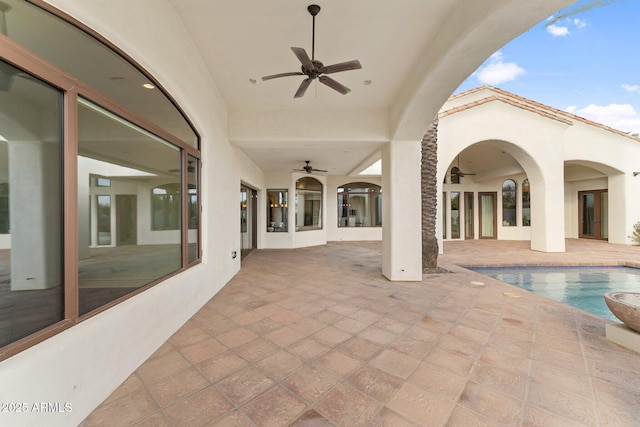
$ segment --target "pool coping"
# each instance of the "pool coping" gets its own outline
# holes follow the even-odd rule
[[[455,264],[459,267],[467,269],[478,268],[507,268],[530,267],[626,267],[640,269],[640,262],[624,261],[609,261],[605,262],[508,262],[486,263],[473,263]]]

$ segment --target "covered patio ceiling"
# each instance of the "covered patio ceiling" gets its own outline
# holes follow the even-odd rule
[[[419,140],[442,104],[463,80],[489,56],[510,40],[573,1],[569,0],[486,0],[473,2],[462,0],[404,0],[400,2],[353,0],[346,2],[279,0],[267,1],[261,0],[231,1],[169,0],[176,13],[176,25],[185,25],[227,104],[229,139],[266,173],[283,173],[302,166],[304,159],[332,174],[352,174],[358,172],[377,159],[378,150],[388,141]],[[306,6],[313,3],[322,7],[316,19],[315,57],[326,65],[358,59],[363,68],[330,75],[352,91],[345,96],[314,80],[302,99],[292,97],[305,76],[295,76],[263,81],[262,76],[300,70],[300,64],[290,47],[303,47],[311,57],[312,19]]]

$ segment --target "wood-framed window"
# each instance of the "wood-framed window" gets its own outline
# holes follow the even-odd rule
[[[3,17],[10,23],[8,32],[0,35],[0,90],[7,101],[0,104],[0,148],[7,162],[0,165],[9,178],[10,196],[7,201],[9,240],[0,238],[0,269],[8,278],[0,295],[0,317],[10,316],[13,326],[9,331],[0,328],[0,360],[7,358],[76,324],[200,262],[201,258],[199,178],[201,165],[198,134],[174,101],[162,90],[161,85],[124,54],[93,31],[41,1],[3,0],[10,7]],[[153,230],[151,190],[167,182],[177,183],[178,229]],[[153,90],[139,85],[123,92],[119,82],[91,74],[95,68],[86,66],[87,62],[100,64],[125,80],[153,82]],[[60,41],[61,50],[47,50],[50,44],[37,42],[36,38],[14,39],[10,27],[39,28],[43,33],[38,36]],[[8,298],[12,301],[10,314],[4,301]],[[39,316],[32,316],[34,307],[38,308]]]
[[[381,187],[375,184],[363,182],[355,182],[346,184],[337,187],[338,201],[338,227],[382,227],[382,202]]]

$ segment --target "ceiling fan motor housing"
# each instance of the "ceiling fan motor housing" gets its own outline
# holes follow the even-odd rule
[[[301,67],[302,72],[307,75],[310,79],[314,79],[318,77],[322,72],[322,68],[324,67],[323,63],[317,60],[312,60],[313,69],[310,69],[303,65]]]
[[[313,4],[309,5],[307,9],[312,16],[315,16],[320,12],[321,8],[319,5],[318,5]]]

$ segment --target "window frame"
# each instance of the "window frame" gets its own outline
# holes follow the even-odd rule
[[[288,189],[283,189],[273,188],[266,190],[267,197],[266,204],[267,202],[266,211],[266,231],[269,233],[289,233],[288,221],[289,217],[288,213],[289,199],[288,195],[289,191]],[[276,222],[271,220],[271,209],[282,209],[284,219],[282,227],[276,227],[275,225],[271,226],[272,221],[274,224]],[[281,204],[281,206],[272,205],[270,197],[271,193],[282,193],[284,201]]]
[[[516,180],[512,178],[507,178],[502,182],[501,191],[501,202],[502,224],[503,227],[518,227],[517,214],[517,201],[518,185]],[[513,193],[513,208],[507,208],[505,202],[505,193]],[[513,210],[513,224],[510,223],[506,224],[505,217],[505,213],[506,209]],[[513,189],[505,189],[505,185],[510,182],[513,183]]]
[[[382,197],[382,188],[380,185],[373,183],[361,181],[356,181],[343,184],[336,188],[337,198],[337,228],[378,228],[382,227],[382,210],[381,207],[378,213],[377,206],[374,209],[379,216],[381,221],[379,225],[355,225],[350,225],[348,218],[351,214],[347,215],[347,222],[345,225],[341,225],[341,219],[344,218],[341,214],[341,209],[350,208],[351,205],[349,201],[350,196],[367,196],[371,199],[369,203],[375,202],[378,197]],[[349,189],[348,186],[355,186],[352,188],[365,189],[370,189],[373,191],[354,191]],[[341,197],[345,198],[344,201],[347,206],[341,206],[340,199]],[[374,222],[376,218],[370,218],[370,223]],[[360,187],[356,187],[355,185],[361,185]],[[343,188],[343,192],[339,190]]]
[[[522,188],[521,192],[522,214],[521,212],[522,227],[531,227],[531,207],[530,186],[530,182],[528,178],[523,180],[521,187]],[[525,217],[525,209],[528,209],[528,215],[529,216]]]
[[[322,230],[324,226],[324,192],[325,186],[321,181],[316,178],[307,176],[299,177],[295,182],[295,231],[298,232]],[[304,225],[298,224],[299,194],[300,190],[310,194],[320,194],[319,207],[318,224]],[[313,180],[320,186],[320,190],[308,188],[301,188],[297,185],[302,181],[307,181],[309,180]],[[312,202],[312,210],[314,205]],[[306,212],[306,204],[304,209]]]
[[[462,238],[461,231],[462,224],[461,223],[461,211],[460,207],[461,191],[451,191],[449,195],[449,203],[450,207],[449,214],[451,234],[450,237],[451,240],[459,240]],[[454,225],[457,221],[457,231],[454,230]],[[454,215],[455,212],[457,215],[457,219]]]
[[[197,187],[198,211],[202,212],[201,189],[201,136],[176,101],[157,80],[128,55],[89,27],[41,0],[26,0],[31,4],[50,13],[94,38],[139,71],[162,92],[195,133],[197,141],[196,147],[181,140],[169,132],[114,101],[102,93],[37,55],[7,36],[0,34],[0,60],[19,68],[61,91],[63,95],[62,104],[63,153],[62,158],[62,197],[63,215],[62,232],[64,236],[63,251],[63,301],[64,307],[62,320],[0,348],[0,362],[54,336],[59,333],[112,307],[202,262],[202,249],[201,245],[202,219],[198,215],[198,258],[190,262],[188,258],[187,243],[189,221],[181,220],[182,252],[182,266],[174,272],[151,282],[125,295],[84,314],[79,314],[78,238],[78,107],[81,97],[144,129],[152,134],[173,144],[180,150],[182,170],[180,180],[183,186],[182,219],[186,218],[188,207],[187,199],[188,191],[187,162],[190,155],[198,161]]]

